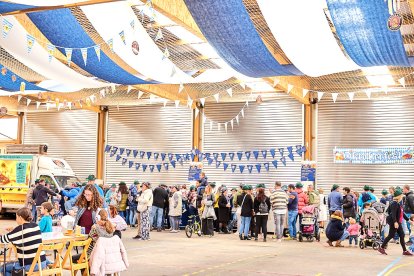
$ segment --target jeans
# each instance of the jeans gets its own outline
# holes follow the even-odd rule
[[[274,213],[275,230],[275,234],[277,239],[282,239],[283,235],[284,223],[286,214],[278,214]]]
[[[159,207],[153,206],[152,207],[151,222],[151,226],[155,226],[156,228],[160,228],[162,227],[163,217],[163,213],[164,209]],[[156,225],[154,225],[154,222],[156,222]]]
[[[413,252],[414,252],[414,236],[410,236],[409,239],[412,244],[411,245],[409,248],[410,251]]]
[[[171,226],[172,230],[179,230],[179,226],[180,216],[170,216],[171,222]]]
[[[72,206],[74,206],[76,201],[76,197],[74,198],[73,198],[69,200],[68,200],[64,203],[64,207],[67,212],[72,209]]]
[[[349,232],[346,230],[344,230],[342,237],[341,235],[340,241],[344,241],[349,235]]]
[[[239,234],[244,234],[245,238],[246,236],[247,238],[249,231],[251,219],[251,217],[247,217],[241,216],[241,223],[239,231]]]
[[[128,215],[129,219],[129,224],[131,225],[135,225],[136,223],[136,219],[137,209],[135,208],[130,208],[128,211],[129,217]]]
[[[297,221],[298,211],[288,211],[288,221],[289,233],[291,238],[295,238],[297,233],[296,225]]]
[[[358,243],[358,235],[350,235],[349,238],[350,236],[349,241],[349,245],[353,245],[352,244],[353,239],[355,241],[355,245],[359,244]]]
[[[18,261],[16,262],[5,263],[6,271],[6,272],[5,276],[10,276],[13,274],[11,273],[13,270],[17,270],[22,268],[23,266],[22,267]],[[41,264],[42,269],[45,269],[46,267],[50,262],[46,260],[47,261],[43,261]],[[29,264],[24,266],[26,273],[28,272],[31,266],[31,264]],[[4,268],[3,264],[1,267],[0,265],[0,273],[3,274]],[[34,271],[38,271],[38,264],[36,264]]]
[[[36,207],[34,204],[32,207],[31,213],[32,211],[32,215],[33,221],[35,224],[37,219],[36,216]]]
[[[126,211],[119,211],[119,215],[125,220],[126,220]]]
[[[406,225],[408,229],[409,234],[411,234],[411,230],[412,232],[411,227],[411,226],[409,221],[406,221]],[[410,213],[409,213],[405,213],[405,214],[409,219],[412,214]]]

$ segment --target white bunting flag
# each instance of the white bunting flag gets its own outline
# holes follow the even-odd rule
[[[371,91],[370,90],[366,90],[365,92],[369,100],[371,97]]]
[[[318,98],[318,102],[321,100],[324,94],[324,92],[317,91],[319,92],[317,92]]]
[[[143,96],[144,92],[140,90],[138,92],[138,99],[139,99]]]
[[[351,102],[353,102],[354,97],[355,93],[356,92],[348,92],[348,96]]]
[[[169,52],[168,48],[165,48],[165,50],[163,54],[163,58],[161,59],[169,58],[170,55]]]
[[[116,88],[115,84],[111,84],[111,88],[113,94],[114,92],[115,94]]]
[[[72,48],[65,48],[65,52],[66,58],[68,65],[69,66],[70,66],[72,57]]]
[[[82,101],[80,100],[78,101],[81,108],[83,108]]]
[[[195,118],[197,118],[199,113],[199,110],[196,106],[195,111]]]
[[[234,119],[233,119],[230,121],[231,125],[231,129],[233,130],[234,123]]]
[[[246,88],[246,84],[244,82],[240,82],[240,86],[244,89]]]
[[[334,103],[336,102],[338,95],[338,93],[331,93],[332,99]]]
[[[134,30],[135,30],[135,22],[133,19],[130,23],[131,28]]]
[[[28,34],[27,35],[27,49],[29,54],[30,54],[35,42],[35,38],[32,35]]]
[[[404,87],[405,87],[405,78],[403,77],[399,79],[398,78],[398,82]]]
[[[53,61],[52,60],[52,58],[54,55],[56,47],[55,46],[51,44],[47,44],[47,50],[49,58],[49,62]]]
[[[100,50],[100,45],[95,45],[94,48],[96,54],[99,61],[100,61],[100,54],[101,48]]]
[[[276,78],[275,78],[273,83],[273,87],[275,87],[279,84],[280,80]]]
[[[217,94],[214,94],[214,97],[217,103],[219,102],[219,93],[215,93]]]
[[[70,110],[72,109],[72,102],[69,102],[67,103]]]
[[[163,105],[165,108],[168,102],[168,99],[164,99],[163,101]]]
[[[31,99],[27,99],[26,105],[29,106],[31,102]]]
[[[85,64],[86,67],[86,62],[88,59],[88,48],[81,48],[81,50],[83,61]]]
[[[128,84],[127,90],[127,94],[129,94],[133,87],[129,85]]]
[[[38,109],[41,103],[42,102],[37,101],[36,104],[36,108]]]
[[[50,107],[48,102],[47,104],[46,102],[46,107],[47,111],[48,111]]]
[[[161,29],[160,27],[157,33],[155,38],[155,42],[163,38],[163,35]]]
[[[174,64],[171,69],[171,72],[170,77],[174,77],[175,73],[176,75],[176,69]]]
[[[244,119],[244,109],[242,109],[240,113],[241,113],[241,114]]]
[[[303,97],[306,97],[307,93],[308,95],[309,90],[304,88],[303,91]]]
[[[239,126],[239,115],[236,116],[236,121]]]
[[[204,107],[205,103],[205,98],[200,98],[200,102],[203,107]]]
[[[210,132],[212,130],[213,126],[213,121],[210,121],[209,126],[210,124]]]
[[[19,103],[22,98],[22,96],[20,95],[18,95],[18,101]]]
[[[107,43],[107,44],[113,54],[114,51],[113,44],[113,39],[112,38],[108,40]]]
[[[119,35],[121,39],[125,46],[126,44],[126,42],[125,33],[123,29],[120,33],[119,31]]]
[[[183,90],[184,89],[184,85],[181,83],[180,82],[178,93],[181,93]]]
[[[249,101],[246,101],[246,105],[248,108],[249,104]]]
[[[287,91],[288,95],[290,93],[294,86],[290,84],[288,84]]]
[[[226,91],[229,95],[231,98],[233,94],[233,92],[232,88],[227,89]]]
[[[177,109],[180,103],[180,100],[175,100],[175,106]]]
[[[228,122],[225,122],[224,126],[225,124],[225,132],[227,133]]]
[[[190,97],[189,95],[187,101],[187,106],[191,108],[193,103],[193,101]]]
[[[101,89],[99,93],[100,93],[100,96],[101,98],[105,98],[106,93],[105,95],[105,89]]]
[[[60,111],[61,105],[61,103],[58,103],[57,106],[57,110]]]

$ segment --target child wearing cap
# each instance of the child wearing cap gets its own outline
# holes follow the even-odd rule
[[[383,189],[381,195],[382,193],[382,196],[380,200],[381,203],[387,205],[388,205],[388,203],[390,199],[388,196],[388,191],[385,189]]]

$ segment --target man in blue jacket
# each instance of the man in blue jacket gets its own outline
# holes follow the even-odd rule
[[[290,235],[289,239],[296,239],[297,230],[296,227],[298,212],[298,195],[293,184],[288,185],[288,195],[289,197],[287,206],[288,210],[288,221],[289,235]]]
[[[59,193],[63,196],[68,198],[67,199],[65,202],[64,206],[66,211],[68,212],[74,204],[78,195],[80,191],[80,189],[81,183],[77,182],[74,182],[69,190],[64,189]]]
[[[331,192],[328,196],[328,202],[329,214],[331,215],[337,210],[342,211],[343,196],[342,195],[339,191],[339,185],[335,184],[334,184],[331,190]]]

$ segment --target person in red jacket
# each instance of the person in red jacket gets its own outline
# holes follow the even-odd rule
[[[309,199],[307,194],[302,190],[303,186],[304,185],[300,182],[297,182],[295,186],[296,187],[295,191],[297,192],[298,196],[298,208],[299,224],[301,224],[302,214],[302,209],[309,204]]]

